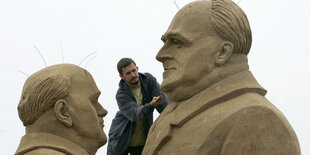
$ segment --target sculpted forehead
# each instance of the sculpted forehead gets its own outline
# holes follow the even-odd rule
[[[85,91],[90,93],[95,91],[98,92],[99,92],[99,89],[97,87],[93,78],[89,72],[85,70],[79,72],[75,72],[71,75],[70,80],[71,78],[71,88],[70,92],[76,92],[78,93],[82,91]]]
[[[187,39],[192,40],[199,36],[212,35],[214,34],[214,31],[212,27],[211,20],[211,2],[209,1],[196,1],[198,2],[194,2],[190,3],[184,7],[176,14],[171,23],[166,33],[179,33],[187,38]]]

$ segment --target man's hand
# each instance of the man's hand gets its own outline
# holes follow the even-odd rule
[[[160,104],[162,104],[163,98],[162,100],[162,96],[157,96],[159,97],[153,97],[152,101],[150,103],[151,106],[155,108],[156,107]]]

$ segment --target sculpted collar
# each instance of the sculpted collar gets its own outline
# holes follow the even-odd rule
[[[205,89],[189,99],[178,103],[174,102],[170,103],[161,114],[157,120],[153,124],[150,130],[149,137],[152,141],[152,145],[144,148],[144,152],[156,152],[171,138],[172,134],[172,128],[176,127],[180,127],[188,121],[200,113],[211,107],[228,100],[246,93],[257,93],[263,96],[268,92],[260,86],[257,82],[253,76],[250,71],[242,71],[226,78]],[[159,128],[156,130],[154,129]]]
[[[230,76],[218,82],[206,89],[187,100],[180,103],[173,103],[175,107],[171,106],[172,110],[175,109],[174,114],[176,115],[175,119],[172,123],[172,125],[181,126],[190,119],[201,112],[217,104],[228,100],[243,94],[248,93],[257,93],[263,96],[268,92],[258,84],[251,72],[247,70],[248,71],[243,71]],[[185,111],[181,109],[189,109]]]
[[[40,148],[48,148],[62,152],[66,154],[79,155],[89,155],[85,150],[78,145],[68,140],[58,136],[46,133],[38,133],[26,134],[26,135],[22,137],[20,144],[15,154],[20,155],[32,150]]]

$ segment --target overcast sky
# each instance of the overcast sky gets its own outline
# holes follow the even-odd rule
[[[87,56],[92,53],[80,66],[85,67],[93,76],[102,94],[99,99],[104,108],[109,112],[105,119],[105,132],[108,133],[112,119],[118,109],[115,98],[119,78],[116,68],[116,64],[121,57],[130,57],[134,59],[139,67],[139,71],[152,73],[161,84],[163,67],[154,57],[163,44],[160,39],[178,10],[173,0],[132,0],[128,1],[108,0],[0,0],[0,47],[1,59],[0,71],[1,75],[0,86],[1,103],[0,118],[0,154],[13,154],[17,149],[20,139],[25,133],[24,127],[18,117],[17,108],[23,85],[27,77],[24,73],[30,75],[46,66],[36,50],[38,47],[48,66],[64,62],[78,64]],[[258,81],[268,92],[266,96],[287,118],[297,134],[303,155],[310,154],[310,111],[310,72],[309,68],[310,46],[310,0],[243,0],[238,4],[247,14],[252,30],[253,42],[249,57],[250,69]],[[180,8],[191,1],[177,0],[177,4]],[[98,150],[97,154],[106,154],[106,145]]]

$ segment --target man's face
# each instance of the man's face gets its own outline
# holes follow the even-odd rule
[[[100,92],[90,74],[86,71],[79,71],[72,75],[70,80],[71,82],[70,90],[69,94],[66,98],[69,106],[69,114],[72,120],[72,124],[74,129],[78,132],[79,136],[84,138],[89,139],[96,143],[99,147],[103,145],[107,142],[107,137],[103,130],[104,124],[103,118],[108,112],[102,107],[98,101],[99,96]]]
[[[120,77],[124,80],[125,80],[128,85],[130,86],[134,86],[139,84],[139,80],[138,67],[132,63],[129,66],[122,68],[122,74],[120,74]]]
[[[214,70],[215,66],[214,60],[220,44],[222,40],[214,31],[211,23],[210,10],[210,6],[209,2],[194,2],[186,6],[179,11],[174,18],[165,34],[162,37],[164,45],[158,53],[156,57],[158,61],[162,62],[164,67],[163,80],[160,88],[165,92],[171,92],[179,89],[180,87],[185,88],[193,85],[199,82],[203,77],[207,76]]]

